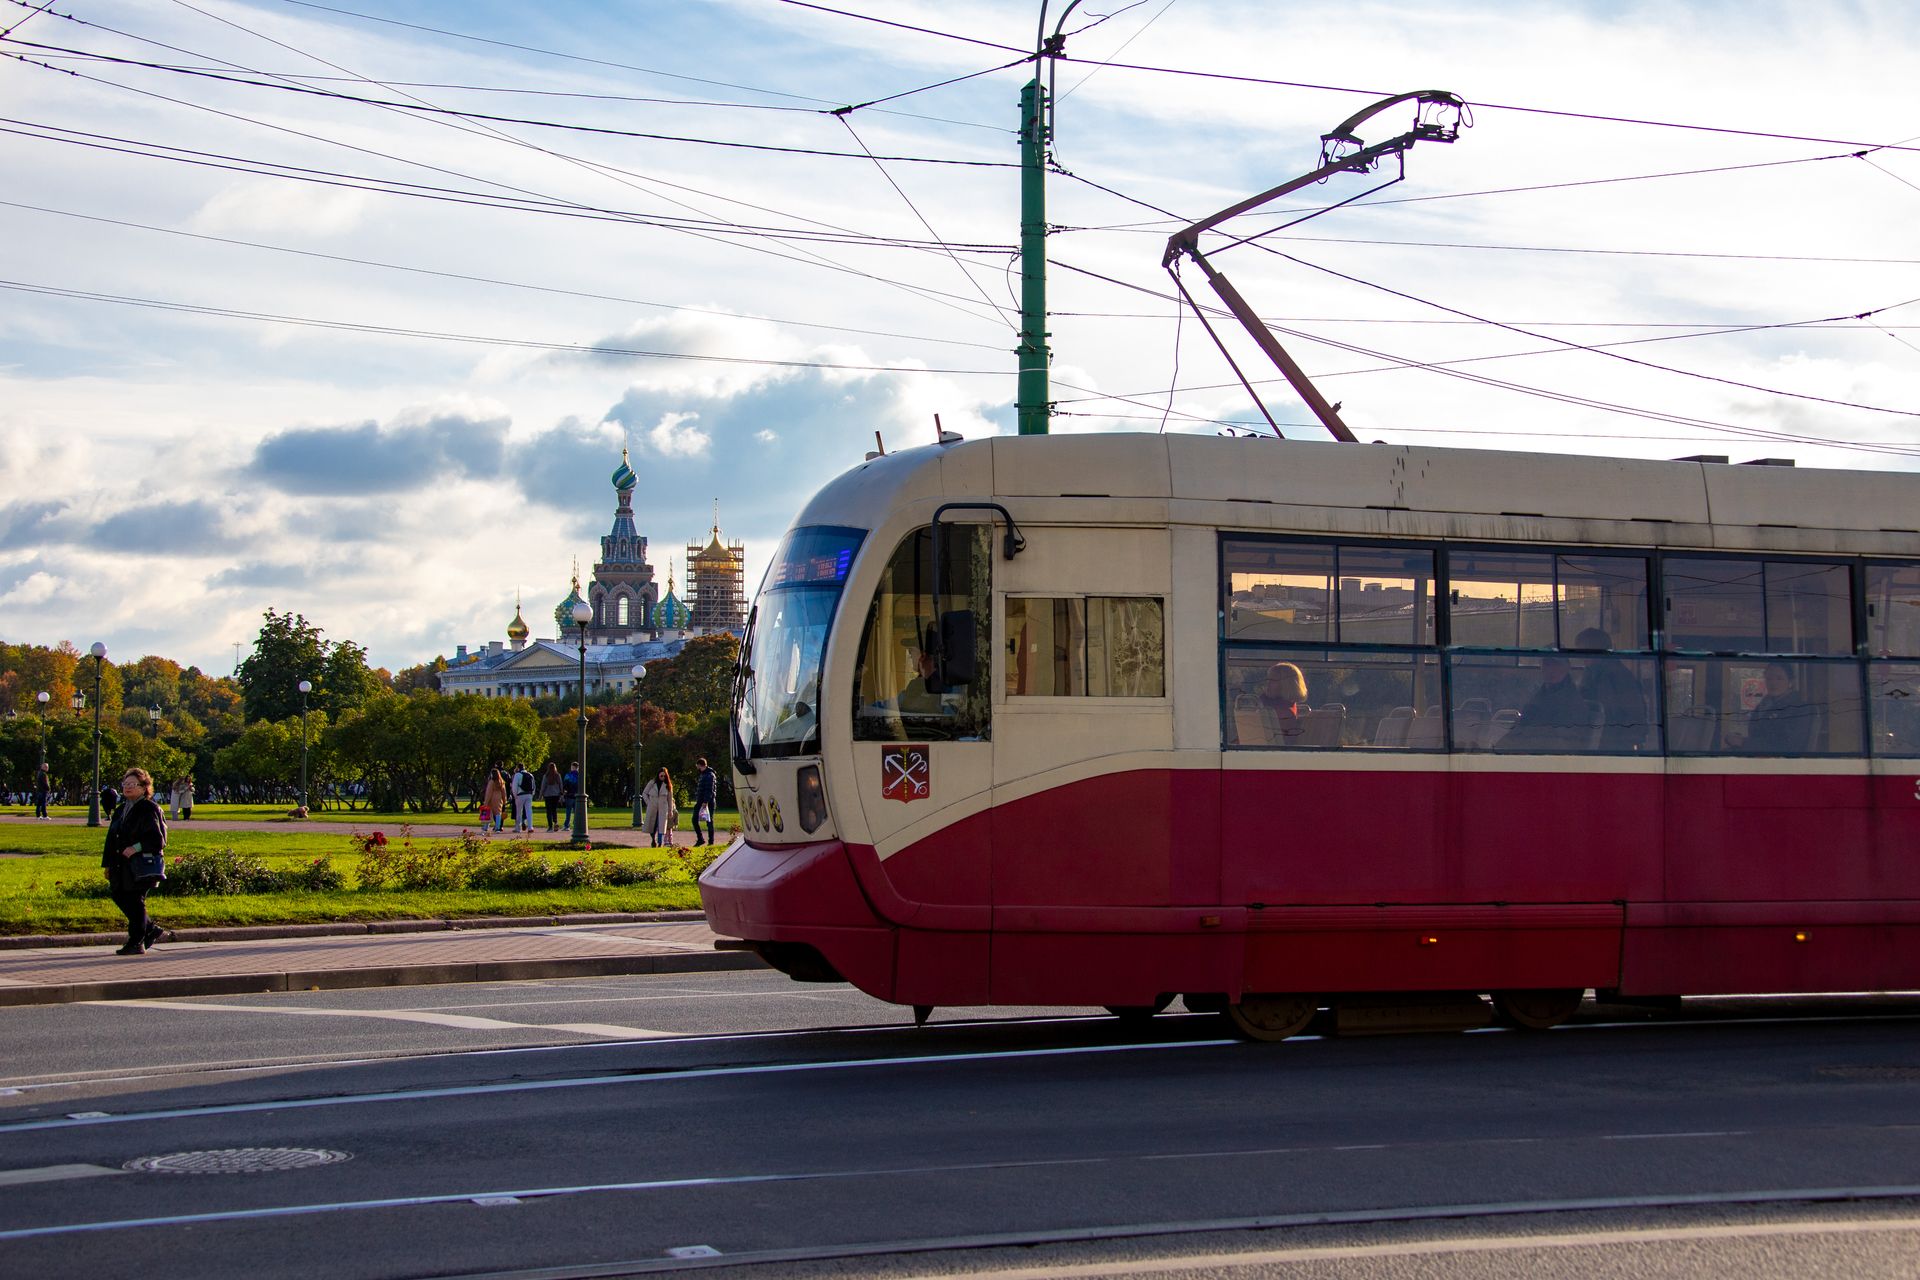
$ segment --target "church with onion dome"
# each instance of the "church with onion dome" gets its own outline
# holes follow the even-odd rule
[[[625,449],[610,479],[617,497],[612,526],[600,540],[600,556],[584,589],[576,560],[568,594],[552,610],[555,639],[533,639],[519,598],[504,642],[495,640],[474,649],[462,644],[439,679],[442,692],[529,698],[569,695],[578,686],[582,629],[573,619],[575,605],[585,603],[592,615],[584,630],[587,694],[631,689],[633,666],[677,655],[690,635],[743,630],[745,611],[741,587],[744,547],[720,543],[717,520],[707,547],[690,546],[687,569],[691,599],[684,602],[675,592],[671,567],[665,595],[660,593],[653,566],[647,560],[648,540],[638,532],[631,500],[640,482]],[[709,607],[703,610],[697,583],[711,582]]]

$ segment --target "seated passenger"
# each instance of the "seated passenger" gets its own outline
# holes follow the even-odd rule
[[[1646,696],[1641,684],[1621,660],[1608,654],[1600,654],[1585,660],[1578,690],[1583,699],[1601,708],[1602,727],[1597,749],[1608,752],[1638,751],[1645,743],[1649,721]],[[1611,648],[1611,636],[1601,628],[1588,628],[1579,633],[1574,644],[1581,649],[1606,650]]]
[[[1518,720],[1498,744],[1498,749],[1543,752],[1585,750],[1591,726],[1591,706],[1572,682],[1570,665],[1565,657],[1555,654],[1542,658],[1540,670],[1542,685],[1521,709]]]
[[[1304,705],[1308,692],[1304,674],[1298,666],[1289,662],[1277,662],[1268,668],[1257,698],[1262,726],[1270,745],[1296,745],[1305,730]]]
[[[1812,749],[1817,709],[1794,688],[1792,674],[1782,663],[1768,663],[1764,672],[1765,694],[1749,713],[1745,739],[1735,744],[1746,752],[1761,754],[1800,754]]]
[[[915,655],[916,673],[902,689],[896,700],[897,710],[904,715],[937,715],[948,714],[949,710],[943,702],[941,695],[932,691],[930,684],[938,667],[933,655],[922,648]]]

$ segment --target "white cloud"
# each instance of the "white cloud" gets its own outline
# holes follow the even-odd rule
[[[64,585],[62,579],[45,571],[37,571],[30,574],[18,584],[0,595],[0,606],[12,606],[21,607],[42,604],[54,598]]]
[[[252,233],[319,238],[339,236],[358,227],[368,210],[369,197],[359,192],[310,190],[273,179],[235,185],[213,196],[187,223],[193,230],[221,234]]]

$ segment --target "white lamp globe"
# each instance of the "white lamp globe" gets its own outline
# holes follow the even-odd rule
[[[307,694],[311,692],[313,687],[310,681],[302,679],[297,685],[297,690],[303,694]]]
[[[96,641],[90,647],[89,653],[97,659],[104,659],[107,653],[107,646],[102,642]]]
[[[572,608],[572,617],[575,625],[584,627],[591,622],[593,614],[591,605],[583,601],[575,603]]]
[[[647,671],[645,664],[636,664],[632,669],[632,674],[636,682],[645,678]]]

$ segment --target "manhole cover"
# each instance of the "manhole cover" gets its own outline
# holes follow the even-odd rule
[[[128,1171],[191,1175],[264,1173],[312,1167],[345,1161],[351,1158],[350,1153],[321,1149],[281,1148],[236,1148],[174,1153],[136,1158],[125,1163],[122,1167]]]
[[[1920,1066],[1894,1065],[1842,1065],[1816,1068],[1816,1075],[1844,1079],[1897,1081],[1920,1080]]]

